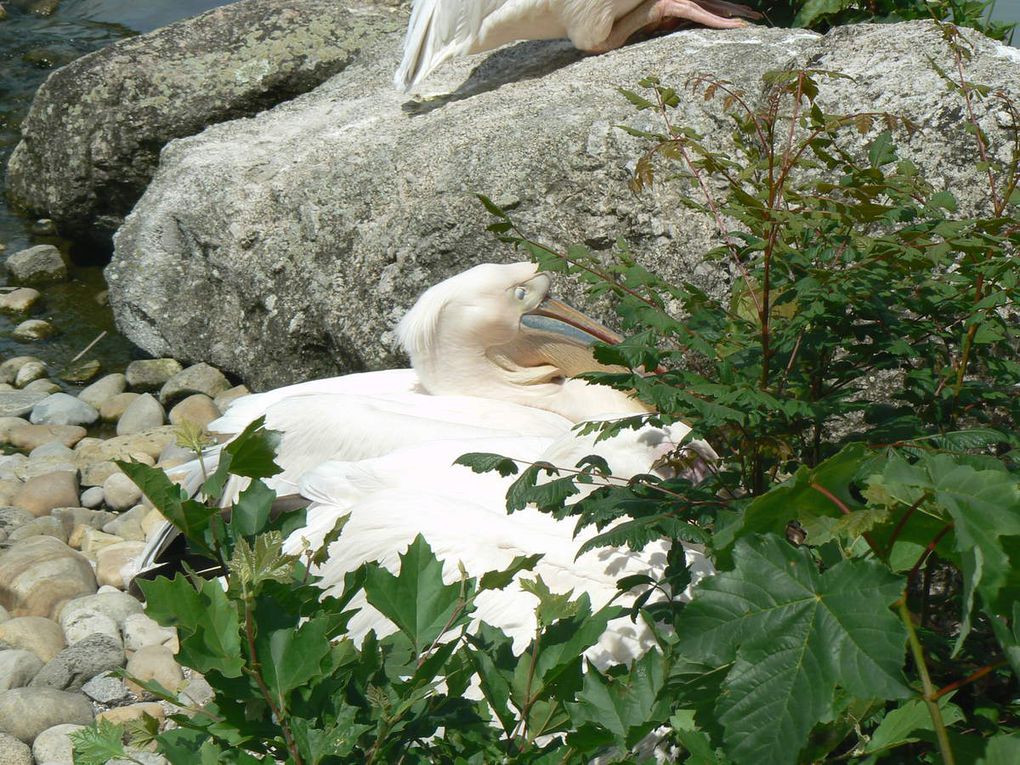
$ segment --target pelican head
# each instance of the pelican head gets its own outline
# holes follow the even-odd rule
[[[646,409],[622,393],[600,386],[592,386],[570,378],[579,372],[606,369],[591,356],[590,346],[593,341],[619,342],[617,335],[583,314],[549,297],[551,278],[531,263],[482,264],[427,289],[398,325],[397,335],[425,389],[435,395],[470,395],[505,400],[551,410],[576,421],[609,413],[632,413]]]

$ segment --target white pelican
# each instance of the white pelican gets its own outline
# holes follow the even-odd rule
[[[341,583],[344,573],[373,558],[394,567],[397,553],[420,532],[448,562],[451,577],[460,562],[473,576],[507,564],[516,554],[542,554],[537,571],[555,592],[586,591],[597,608],[616,595],[616,580],[629,573],[662,573],[667,545],[651,545],[640,553],[614,548],[589,552],[574,562],[577,549],[592,533],[573,538],[574,524],[529,509],[508,517],[504,509],[507,481],[494,475],[477,476],[451,462],[467,451],[489,451],[572,469],[580,458],[596,452],[606,458],[615,474],[623,478],[654,470],[661,457],[680,446],[690,430],[685,424],[625,431],[602,442],[570,432],[573,423],[649,412],[645,405],[623,392],[570,377],[579,370],[597,368],[586,348],[593,336],[613,340],[610,332],[548,298],[550,278],[530,263],[478,266],[428,289],[400,322],[397,333],[414,369],[367,373],[305,383],[240,399],[211,429],[234,434],[262,414],[269,428],[283,432],[277,459],[284,471],[271,482],[280,494],[298,491],[313,502],[306,527],[294,533],[288,543],[292,551],[306,542],[317,547],[339,516],[350,512],[351,521],[321,573],[325,587]],[[515,585],[504,592],[489,593],[480,599],[478,617],[506,630],[520,646],[534,633],[534,597]],[[628,660],[646,650],[651,634],[623,619],[608,632],[592,658],[604,662]],[[168,526],[149,543],[140,563],[142,571],[154,567],[177,533]],[[379,627],[377,614],[367,607],[353,628],[362,632]],[[536,325],[536,320],[563,318],[581,337],[554,331],[562,325]],[[708,567],[701,555],[689,550],[689,561]],[[705,444],[693,449],[708,458],[715,456]]]
[[[760,19],[760,14],[743,5],[717,0],[414,0],[401,63],[394,77],[395,86],[402,91],[408,90],[441,64],[454,57],[487,51],[517,40],[567,38],[581,51],[600,53],[618,48],[636,33],[645,28],[659,29],[678,20],[689,21],[715,28],[733,28],[743,26],[745,22],[732,16]]]

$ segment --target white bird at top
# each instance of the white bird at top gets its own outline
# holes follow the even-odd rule
[[[740,19],[731,17],[760,18],[760,14],[743,5],[720,0],[414,0],[401,63],[394,77],[394,85],[403,92],[422,80],[439,65],[454,57],[487,51],[517,40],[568,38],[577,49],[593,53],[601,53],[618,48],[639,31],[666,27],[678,21],[688,21],[715,28],[736,28],[746,24]]]

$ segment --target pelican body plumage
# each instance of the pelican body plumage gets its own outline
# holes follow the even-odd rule
[[[745,6],[721,0],[414,0],[401,63],[394,77],[394,85],[403,92],[415,85],[441,64],[454,57],[487,51],[517,40],[566,38],[581,51],[600,53],[617,48],[642,29],[655,29],[682,19],[714,28],[735,28],[745,24],[740,18],[760,18],[760,14]]]
[[[647,407],[626,393],[573,378],[577,372],[597,368],[588,348],[593,339],[615,340],[612,332],[549,297],[550,277],[528,262],[504,265],[483,264],[429,288],[401,320],[396,334],[412,361],[412,369],[362,373],[299,384],[238,399],[209,429],[234,435],[261,415],[269,428],[282,432],[277,459],[283,470],[269,484],[280,494],[297,494],[311,502],[305,527],[294,532],[286,543],[290,551],[319,547],[339,517],[349,515],[349,522],[319,571],[325,589],[341,586],[345,574],[370,559],[395,568],[398,554],[420,533],[447,562],[447,575],[455,577],[461,565],[473,576],[501,566],[517,555],[542,555],[534,570],[557,592],[587,592],[596,607],[618,597],[615,580],[629,573],[661,574],[667,556],[664,545],[651,545],[639,553],[621,548],[606,548],[574,558],[587,536],[574,537],[574,524],[530,509],[509,516],[504,506],[508,480],[495,475],[478,476],[453,462],[461,453],[484,451],[571,468],[589,453],[601,455],[620,479],[654,471],[667,453],[691,447],[697,461],[715,457],[706,444],[686,442],[691,429],[682,423],[624,431],[603,441],[573,431],[576,422],[648,413]],[[501,628],[522,645],[533,635],[535,598],[517,584],[483,598],[476,617]],[[600,665],[633,658],[647,649],[652,636],[641,627],[619,619],[591,654]],[[164,572],[176,531],[169,524],[149,542],[138,565],[146,579]],[[175,469],[171,475],[190,491],[197,491],[203,473],[217,463],[218,446],[197,461]],[[354,638],[385,629],[384,620],[366,603],[351,629]],[[691,548],[687,559],[701,574],[711,570],[703,556]],[[228,501],[243,487],[230,487]]]

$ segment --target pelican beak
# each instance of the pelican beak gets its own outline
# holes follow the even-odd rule
[[[613,344],[619,344],[624,338],[576,309],[558,300],[547,297],[536,307],[522,316],[521,324],[532,330],[560,335],[562,339],[571,340],[580,345],[588,346],[597,341]]]

